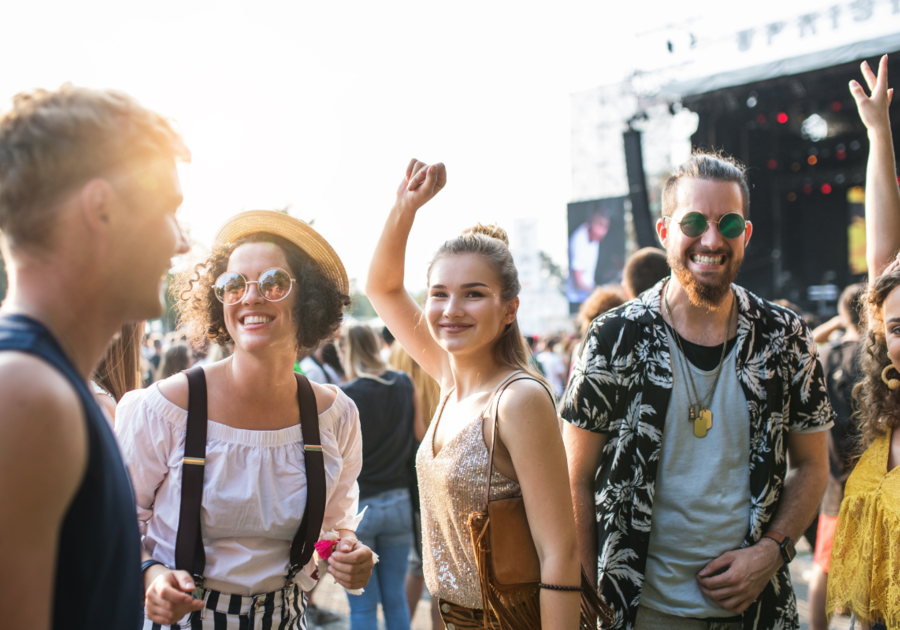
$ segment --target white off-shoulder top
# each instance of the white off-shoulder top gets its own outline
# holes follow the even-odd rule
[[[299,424],[275,431],[237,429],[208,419],[206,460],[202,503],[201,528],[206,556],[205,588],[246,596],[282,589],[288,569],[290,546],[305,511],[307,495],[303,442]],[[180,508],[182,460],[188,412],[171,402],[155,386],[125,394],[117,408],[116,432],[133,481],[139,525],[146,550],[157,560],[174,568],[174,553]],[[338,393],[333,405],[318,417],[326,474],[326,506],[323,530],[356,529],[359,490],[356,481],[362,465],[362,443],[358,412],[354,403],[338,387],[329,386]],[[297,581],[306,591],[315,583],[302,574]],[[315,569],[312,561],[303,571],[308,575]]]

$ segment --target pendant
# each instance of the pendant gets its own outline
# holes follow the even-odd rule
[[[699,438],[703,438],[712,427],[712,414],[710,410],[702,408],[698,405],[691,407],[690,414],[691,420],[693,423],[695,437]]]
[[[699,438],[703,438],[707,435],[706,420],[702,416],[695,418],[693,422],[693,429],[695,437]]]
[[[701,409],[698,415],[700,418],[704,418],[706,422],[706,430],[708,431],[712,429],[712,412],[708,409]]]

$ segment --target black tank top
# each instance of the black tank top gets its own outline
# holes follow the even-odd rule
[[[135,504],[130,480],[111,428],[87,385],[47,329],[35,320],[19,315],[0,317],[0,351],[17,351],[35,355],[54,367],[68,379],[81,400],[87,427],[88,461],[84,477],[63,520],[59,540],[51,628],[58,630],[94,628],[98,629],[125,630],[140,628],[142,624],[141,605],[143,594],[143,581],[140,569],[140,537],[137,525]]]

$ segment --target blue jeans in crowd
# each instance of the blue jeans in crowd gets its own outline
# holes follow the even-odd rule
[[[405,591],[405,583],[409,554],[413,543],[412,514],[409,489],[395,489],[359,500],[360,508],[369,506],[356,533],[359,541],[370,547],[380,558],[362,595],[348,595],[351,613],[350,618],[351,630],[377,630],[377,608],[380,601],[388,630],[410,630],[410,616]]]

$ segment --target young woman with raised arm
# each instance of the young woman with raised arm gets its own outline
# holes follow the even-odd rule
[[[541,583],[550,587],[580,587],[581,579],[565,454],[554,404],[542,379],[531,369],[525,344],[517,324],[519,283],[504,231],[496,226],[477,225],[440,246],[428,270],[428,293],[423,311],[404,289],[404,262],[407,243],[417,211],[446,185],[445,165],[410,161],[368,272],[367,295],[381,318],[406,350],[440,384],[442,401],[417,454],[422,514],[424,570],[430,594],[440,599],[441,614],[448,628],[481,628],[485,624],[482,591],[467,520],[471,512],[483,509],[494,417],[498,417],[499,434],[491,477],[491,500],[522,496],[540,564]],[[542,588],[540,595],[540,623],[543,630],[579,628],[580,592]],[[498,402],[493,394],[513,379]],[[491,627],[501,627],[492,613],[488,612]]]
[[[829,618],[837,611],[851,612],[855,626],[875,630],[900,627],[900,555],[896,553],[900,526],[900,436],[900,269],[900,261],[890,262],[900,244],[900,194],[897,183],[889,113],[892,91],[887,86],[887,55],[880,60],[877,77],[864,61],[861,69],[872,94],[868,96],[855,80],[849,85],[871,141],[866,183],[867,258],[870,278],[869,287],[861,301],[867,312],[867,328],[860,359],[861,380],[853,390],[858,409],[857,417],[861,434],[860,451],[864,450],[846,484],[833,542],[827,586],[826,614]]]

